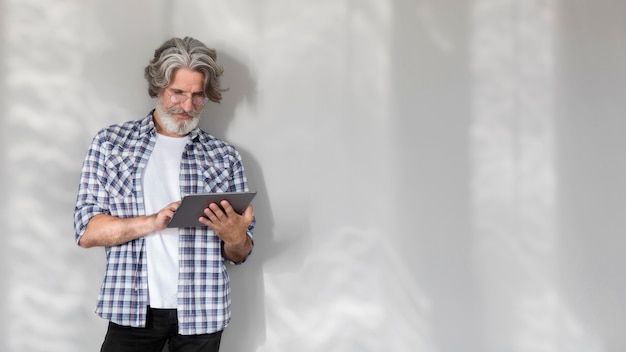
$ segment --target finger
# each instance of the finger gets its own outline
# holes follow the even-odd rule
[[[213,213],[216,217],[221,218],[225,215],[224,210],[221,206],[216,203],[211,203],[209,206],[209,208]]]
[[[216,215],[209,205],[208,207],[204,209],[204,213],[205,217],[209,220],[216,219]]]
[[[232,216],[236,213],[234,209],[231,205],[227,200],[222,200],[220,203],[221,208],[226,215],[230,217],[231,216]]]
[[[249,204],[245,210],[242,214],[242,215],[247,223],[250,224],[252,221],[254,216],[253,212],[253,208],[252,204]]]
[[[243,215],[247,218],[252,218],[253,216],[253,208],[252,204],[249,204],[242,215]]]
[[[212,228],[212,230],[219,220],[217,217],[210,208],[205,208],[204,211],[204,216],[199,217],[199,222]]]
[[[213,224],[209,218],[202,216],[198,218],[198,221],[202,224],[207,226],[212,227],[212,223]]]

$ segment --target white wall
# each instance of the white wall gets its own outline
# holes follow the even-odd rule
[[[254,256],[243,266],[232,268],[234,319],[224,336],[223,351],[384,351],[483,352],[520,351],[617,352],[626,348],[621,326],[626,313],[624,276],[626,169],[624,158],[626,121],[622,117],[626,102],[626,4],[614,1],[416,0],[236,0],[158,1],[0,0],[0,103],[4,108],[0,121],[2,220],[0,315],[0,351],[93,351],[99,348],[107,324],[92,314],[104,264],[103,249],[82,250],[73,244],[72,214],[82,158],[94,133],[104,125],[142,117],[155,104],[147,97],[143,69],[154,49],[169,37],[191,35],[216,48],[226,70],[224,81],[231,89],[220,106],[210,106],[201,126],[236,145],[242,153],[252,187],[260,192],[254,203],[258,223]]]

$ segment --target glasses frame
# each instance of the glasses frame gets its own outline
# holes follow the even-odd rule
[[[183,104],[190,99],[186,94],[180,93],[176,93],[172,92],[170,88],[165,88],[170,97],[169,99],[171,103],[176,104]],[[191,99],[192,104],[196,107],[203,107],[210,99],[204,95],[196,95],[192,94]]]

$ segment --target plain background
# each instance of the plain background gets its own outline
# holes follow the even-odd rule
[[[622,117],[626,102],[626,2],[606,0],[321,0],[309,1],[265,0],[135,0],[0,0],[0,161],[1,219],[0,344],[1,351],[97,351],[107,324],[92,313],[103,272],[104,252],[101,248],[85,250],[74,245],[72,217],[82,160],[93,135],[105,125],[143,117],[156,103],[148,98],[143,69],[154,50],[169,37],[192,35],[218,50],[218,61],[225,67],[224,84],[230,88],[221,104],[208,106],[201,127],[237,146],[243,156],[251,186],[259,192],[254,204],[258,223],[255,252],[244,266],[231,268],[234,319],[224,335],[222,351],[246,351],[619,352],[626,350],[623,322],[626,312],[625,253],[626,120]]]

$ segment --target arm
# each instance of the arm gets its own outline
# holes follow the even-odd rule
[[[242,215],[236,213],[228,201],[222,201],[220,204],[223,210],[215,203],[210,204],[205,210],[205,217],[200,217],[199,221],[211,228],[218,237],[224,242],[223,251],[224,258],[235,263],[240,263],[244,261],[250,253],[253,245],[251,237],[248,234],[248,227],[253,220],[253,214],[252,205],[248,206]]]
[[[84,233],[80,239],[78,244],[82,247],[87,248],[97,246],[106,246],[108,247],[122,244],[141,237],[151,232],[162,230],[166,228],[167,224],[181,202],[175,202],[168,205],[157,213],[149,216],[142,216],[130,218],[120,218],[105,214],[99,214],[90,219]]]

